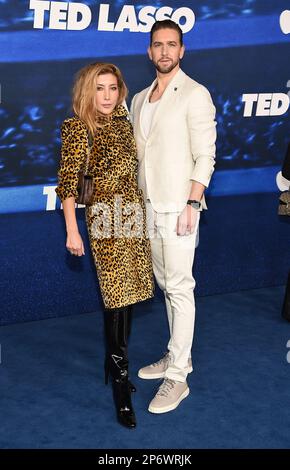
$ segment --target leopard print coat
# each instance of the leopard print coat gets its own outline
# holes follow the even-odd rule
[[[95,192],[92,204],[86,206],[86,220],[91,250],[95,264],[101,292],[105,308],[118,308],[135,303],[153,297],[154,289],[150,245],[146,232],[145,209],[142,192],[137,187],[137,170],[138,164],[132,127],[126,110],[121,104],[115,108],[111,120],[96,132],[90,156],[89,173],[93,176]],[[61,159],[56,192],[62,201],[70,197],[77,197],[78,174],[86,159],[87,145],[87,129],[84,123],[76,117],[64,120],[61,131],[62,139]]]

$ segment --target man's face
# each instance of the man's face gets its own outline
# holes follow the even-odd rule
[[[182,58],[184,54],[184,46],[180,45],[179,35],[178,32],[172,29],[162,29],[157,31],[153,34],[152,43],[148,50],[149,57],[153,62],[157,70],[161,73],[166,74],[171,72],[175,67],[179,66],[179,62]]]

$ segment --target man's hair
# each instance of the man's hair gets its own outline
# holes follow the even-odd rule
[[[160,21],[156,21],[153,25],[151,29],[150,36],[150,45],[152,45],[153,40],[153,36],[156,31],[163,29],[171,29],[177,31],[179,37],[181,47],[183,44],[183,33],[179,25],[173,21],[169,19],[168,19]]]

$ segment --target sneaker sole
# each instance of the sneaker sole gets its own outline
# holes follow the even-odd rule
[[[147,380],[149,380],[163,378],[165,377],[165,372],[161,373],[150,374],[146,373],[142,373],[142,372],[140,369],[138,372],[138,377]],[[188,371],[188,373],[190,373],[194,370],[193,369],[191,366]]]
[[[190,389],[188,387],[181,395],[178,400],[178,401],[171,405],[166,407],[160,408],[155,408],[149,405],[149,409],[148,407],[149,412],[157,414],[165,413],[173,410],[177,408],[181,401],[186,398],[189,394],[190,393]]]

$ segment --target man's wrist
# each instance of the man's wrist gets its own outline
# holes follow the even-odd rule
[[[193,199],[189,199],[188,201],[187,199],[187,205],[188,205],[197,210],[200,210],[201,206],[201,202],[197,200]]]

